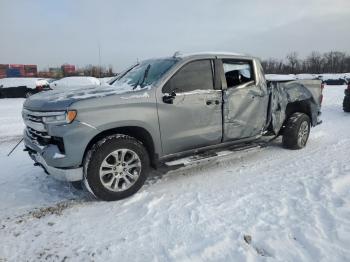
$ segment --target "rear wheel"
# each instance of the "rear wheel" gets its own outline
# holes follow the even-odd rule
[[[350,112],[350,96],[345,96],[343,102],[343,108],[344,112]]]
[[[286,123],[285,127],[283,130],[283,137],[282,142],[284,147],[290,149],[299,149],[304,148],[308,140],[310,131],[310,117],[303,113],[293,113],[289,118]]]
[[[149,170],[149,158],[146,150],[142,144],[137,140],[131,137],[124,135],[113,135],[115,136],[110,136],[96,143],[88,153],[85,161],[84,184],[90,192],[98,198],[107,201],[112,201],[125,198],[137,192],[143,185],[147,177]]]

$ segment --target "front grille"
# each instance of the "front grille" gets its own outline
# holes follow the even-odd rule
[[[55,115],[62,114],[62,112],[46,112],[32,111],[23,109],[22,115],[26,126],[26,134],[34,144],[41,147],[50,144],[56,145],[59,149],[61,153],[64,153],[65,151],[63,139],[59,137],[53,137],[49,135],[47,131],[46,126],[43,121],[43,117]]]
[[[38,140],[48,140],[52,137],[48,135],[47,132],[43,132],[37,131],[35,129],[28,127],[27,126],[28,133],[31,138]]]
[[[31,140],[34,143],[41,146],[44,146],[48,144],[51,138],[48,134],[45,126],[43,122],[43,116],[47,113],[43,112],[39,112],[23,109],[22,116],[27,128],[26,127],[26,132],[28,136]]]
[[[30,121],[42,123],[42,117],[38,116],[34,116],[34,115],[27,114],[26,117],[26,119],[30,120]]]

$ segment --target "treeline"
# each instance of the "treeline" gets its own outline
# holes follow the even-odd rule
[[[315,74],[328,73],[350,73],[350,55],[344,52],[337,51],[333,51],[324,53],[314,51],[309,55],[303,59],[299,57],[297,52],[292,52],[287,55],[285,59],[276,59],[272,58],[262,61],[262,65],[266,74],[288,74],[311,73]]]
[[[98,77],[96,78],[103,77],[110,77],[115,75],[117,74],[113,72],[113,69],[111,65],[107,67],[102,66],[90,65],[92,64],[85,66],[78,69],[76,73],[76,75],[80,75]]]

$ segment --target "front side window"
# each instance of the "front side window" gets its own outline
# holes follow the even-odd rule
[[[229,88],[234,87],[247,83],[251,81],[254,81],[254,76],[251,63],[247,61],[239,61],[227,60],[223,60],[223,66],[226,80],[228,89]]]
[[[162,89],[163,93],[170,93],[174,91],[177,93],[188,92],[196,90],[210,90],[214,89],[213,83],[213,79],[212,64],[211,60],[199,60],[197,61],[191,62],[183,66],[165,85]]]

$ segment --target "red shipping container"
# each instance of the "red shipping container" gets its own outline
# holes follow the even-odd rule
[[[32,77],[37,76],[37,65],[24,65],[24,70],[26,78],[27,77]]]
[[[8,69],[1,69],[0,67],[0,78],[6,78],[7,76],[7,72],[6,74],[7,70]]]
[[[65,73],[72,74],[70,73],[75,73],[75,65],[71,65],[67,64],[66,65],[62,65],[62,67],[61,67],[63,72]]]
[[[9,70],[9,64],[0,64],[0,70],[5,70],[5,72],[8,68]]]

